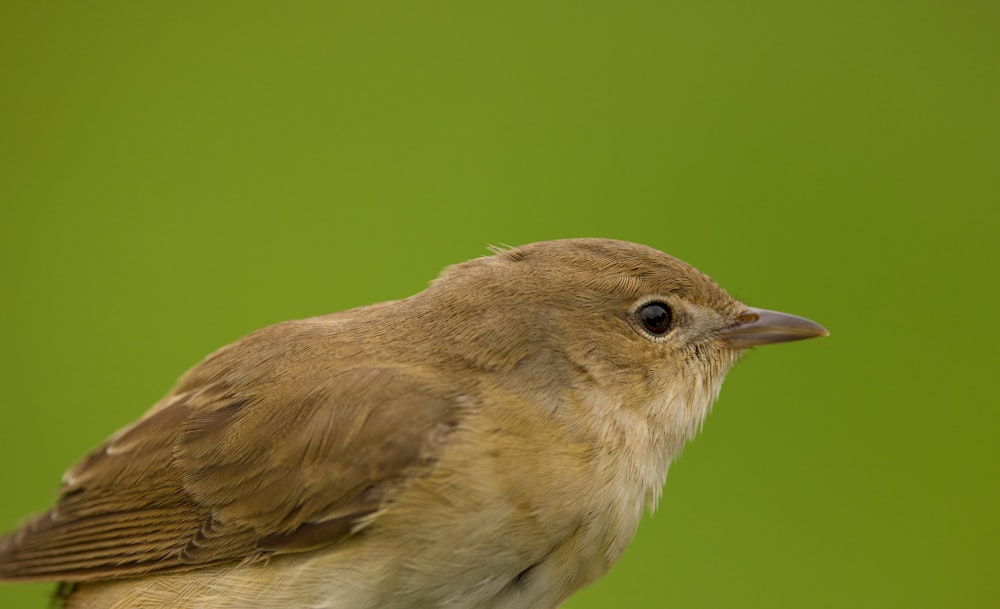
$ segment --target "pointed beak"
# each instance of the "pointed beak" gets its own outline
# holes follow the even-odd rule
[[[789,314],[757,308],[748,308],[738,316],[736,324],[722,331],[720,335],[728,347],[739,349],[744,349],[756,346],[786,342],[824,336],[830,334],[824,327],[809,319]]]

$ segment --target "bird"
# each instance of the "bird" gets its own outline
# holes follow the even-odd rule
[[[266,327],[214,352],[181,377],[176,386],[137,421],[121,429],[65,473],[56,505],[0,540],[0,581],[54,581],[59,601],[68,609],[260,608],[361,609],[552,609],[608,571],[635,535],[643,513],[656,507],[671,463],[701,427],[730,368],[748,348],[828,335],[823,326],[802,317],[747,306],[691,265],[648,246],[610,239],[578,238],[492,248],[490,254],[448,267],[423,290],[409,297]]]

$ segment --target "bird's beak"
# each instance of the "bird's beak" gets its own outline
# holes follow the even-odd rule
[[[789,314],[750,307],[737,317],[737,323],[721,332],[721,336],[726,345],[732,348],[743,349],[756,346],[827,336],[829,332],[822,326],[815,322],[805,318]]]

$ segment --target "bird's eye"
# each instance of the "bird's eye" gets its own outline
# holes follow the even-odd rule
[[[666,303],[655,301],[643,305],[636,313],[638,320],[646,331],[655,336],[660,336],[669,331],[672,325],[673,316],[670,308]]]

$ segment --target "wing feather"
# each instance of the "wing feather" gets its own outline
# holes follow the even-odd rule
[[[214,354],[182,379],[177,389],[136,423],[115,435],[69,471],[57,505],[0,542],[0,579],[84,581],[190,569],[214,563],[255,560],[276,553],[303,551],[335,543],[367,525],[413,478],[430,472],[438,449],[459,419],[455,401],[449,390],[412,369],[371,362],[348,344],[331,343],[328,335],[297,322],[289,327],[271,327]]]

